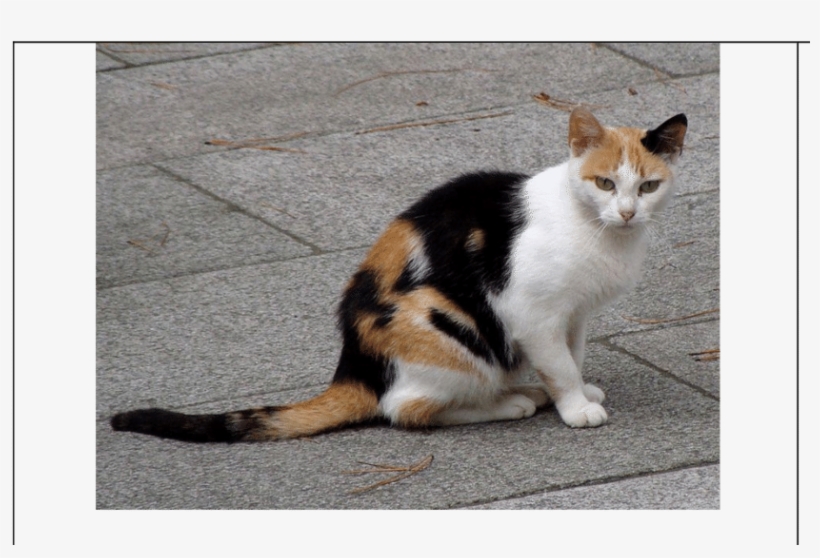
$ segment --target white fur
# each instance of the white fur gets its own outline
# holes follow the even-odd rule
[[[672,195],[672,180],[663,183],[656,192],[639,195],[640,183],[656,177],[640,177],[625,161],[617,171],[615,191],[605,191],[580,178],[579,170],[583,162],[583,156],[546,170],[530,179],[525,186],[527,225],[513,246],[510,283],[500,295],[491,299],[491,303],[544,382],[562,418],[568,425],[576,427],[601,425],[608,419],[601,404],[605,395],[598,387],[583,383],[582,371],[586,323],[592,313],[632,288],[639,281],[647,244],[645,227],[652,222],[654,215],[665,207]],[[631,211],[636,214],[626,223],[620,211]]]

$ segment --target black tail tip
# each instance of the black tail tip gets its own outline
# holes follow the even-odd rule
[[[125,413],[119,413],[110,418],[110,424],[113,430],[118,431],[123,431],[127,429],[128,420]]]
[[[148,425],[153,426],[172,413],[161,409],[150,409],[142,409],[118,413],[110,419],[110,423],[113,430],[118,431],[135,431],[140,432],[145,430]]]
[[[232,442],[237,441],[242,437],[228,427],[227,415],[190,415],[162,409],[152,408],[134,410],[116,414],[110,420],[111,428],[116,431],[126,431],[190,442]]]

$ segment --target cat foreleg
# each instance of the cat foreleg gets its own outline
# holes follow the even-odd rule
[[[578,370],[582,371],[583,367],[586,339],[586,320],[581,318],[576,318],[570,322],[567,335],[567,344],[571,352],[574,361]]]
[[[563,421],[571,427],[593,427],[603,425],[609,417],[600,403],[604,400],[604,393],[594,385],[585,384],[568,345],[563,339],[553,338],[546,342],[541,338],[540,342],[525,343],[524,348],[536,369],[537,374],[543,382]]]

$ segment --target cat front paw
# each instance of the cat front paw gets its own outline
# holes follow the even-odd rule
[[[599,403],[593,402],[589,402],[576,409],[560,412],[562,420],[569,426],[574,428],[591,427],[596,427],[605,423],[608,417],[606,411]]]

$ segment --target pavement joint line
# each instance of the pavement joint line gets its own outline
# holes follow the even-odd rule
[[[125,68],[110,68],[106,70],[97,70],[97,73],[109,71],[113,69],[126,69],[134,66],[129,62],[111,53],[106,51],[98,45],[101,43],[96,43],[96,51],[115,61],[125,65]]]
[[[187,57],[177,58],[169,60],[161,60],[138,63],[133,63],[117,58],[119,62],[127,64],[127,68],[110,68],[96,71],[96,73],[108,73],[120,70],[126,70],[132,68],[139,68],[147,66],[153,66],[172,63],[229,55],[275,47],[286,46],[286,43],[273,43],[226,52],[200,54]],[[105,42],[94,42],[97,46],[97,50],[108,56],[112,57],[109,51],[99,45],[105,44]],[[197,41],[190,44],[202,44]],[[231,45],[237,43],[227,43]]]
[[[372,244],[367,245],[341,248],[327,251],[317,254],[308,254],[286,258],[273,258],[269,260],[250,263],[225,266],[191,271],[175,274],[171,274],[161,277],[150,279],[105,283],[106,282],[96,284],[97,292],[109,289],[161,282],[169,280],[231,270],[236,269],[251,268],[255,266],[260,266],[290,262],[309,258],[333,255],[358,250],[369,248]]]
[[[719,397],[700,387],[679,377],[673,373],[658,366],[646,359],[629,351],[624,348],[614,344],[610,339],[624,334],[612,334],[607,338],[597,340],[595,343],[601,345],[607,349],[627,356],[638,363],[655,371],[666,377],[694,390],[710,399],[719,402]]]
[[[681,465],[657,471],[646,471],[630,475],[615,475],[608,477],[553,487],[543,489],[531,490],[500,498],[478,500],[467,503],[460,503],[449,507],[435,508],[436,509],[457,509],[498,502],[503,502],[530,496],[553,493],[578,488],[591,487],[609,484],[621,481],[652,477],[658,475],[675,472],[701,468],[720,464],[720,460],[716,461],[706,461]]]
[[[603,43],[595,43],[598,47],[605,48],[614,53],[641,65],[663,73],[670,78],[674,79],[699,75],[704,75],[715,72],[714,70],[706,71],[699,74],[698,73],[688,74],[679,74],[667,71],[663,68],[643,59],[639,58],[634,55],[624,52],[609,44]]]
[[[155,163],[149,163],[149,165],[168,175],[176,180],[193,188],[197,191],[215,200],[227,205],[230,209],[252,219],[256,220],[281,233],[302,245],[307,247],[316,255],[324,254],[326,252],[316,245],[305,239],[245,209],[241,206],[231,201],[221,197],[177,174]]]

